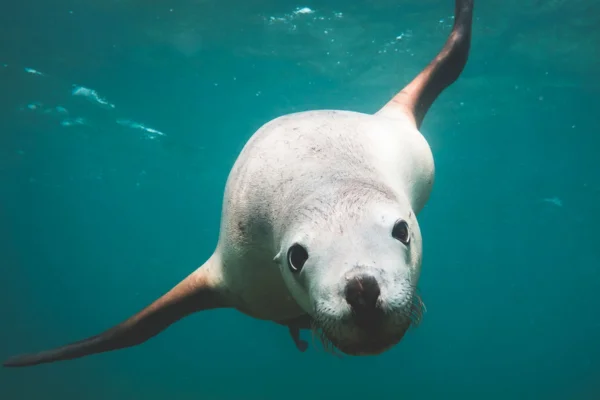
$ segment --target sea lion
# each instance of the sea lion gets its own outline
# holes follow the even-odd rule
[[[382,353],[399,342],[409,327],[419,322],[423,305],[416,291],[422,264],[422,238],[416,217],[429,198],[434,179],[434,161],[429,145],[419,130],[425,114],[441,92],[458,78],[467,62],[470,47],[473,0],[456,0],[454,26],[442,50],[415,78],[375,114],[330,110],[307,111],[281,116],[265,124],[248,140],[230,171],[224,192],[220,232],[215,250],[205,263],[168,292],[135,315],[101,334],[55,349],[9,359],[3,366],[20,367],[71,359],[141,344],[188,314],[210,309],[231,308],[258,319],[274,321],[287,327],[300,350],[306,347],[298,335],[300,329],[312,327],[319,332],[326,343],[348,355],[370,355]]]

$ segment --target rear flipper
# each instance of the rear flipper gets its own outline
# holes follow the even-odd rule
[[[300,352],[305,352],[308,348],[308,342],[300,338],[300,328],[294,327],[289,327],[289,332],[297,348]]]
[[[312,318],[308,315],[304,315],[299,317],[279,323],[288,327],[289,333],[297,348],[301,352],[305,352],[308,348],[308,343],[300,338],[300,329],[312,329]]]

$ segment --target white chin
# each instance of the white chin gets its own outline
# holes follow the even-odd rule
[[[324,331],[324,335],[327,340],[343,353],[350,355],[362,356],[367,355],[378,355],[388,350],[400,342],[410,326],[410,322],[401,326],[397,325],[393,327],[385,326],[380,330],[373,332],[365,332],[355,327],[351,327],[346,325],[337,327],[336,333]]]

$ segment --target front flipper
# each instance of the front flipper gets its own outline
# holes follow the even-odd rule
[[[214,276],[214,256],[203,265],[164,295],[144,309],[118,325],[98,335],[54,349],[31,354],[16,356],[3,363],[4,367],[21,367],[77,358],[99,353],[135,346],[144,342],[159,333],[178,320],[192,313],[203,310],[228,307],[225,294],[221,289],[219,277]]]
[[[308,349],[308,343],[300,338],[300,329],[311,329],[312,325],[312,318],[308,315],[303,315],[287,321],[278,322],[279,324],[284,325],[288,327],[289,333],[296,346],[299,351],[304,352]]]

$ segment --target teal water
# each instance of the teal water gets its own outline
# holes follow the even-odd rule
[[[0,255],[0,358],[49,348],[98,333],[148,304],[203,262],[216,244],[223,190],[229,169],[248,137],[265,122],[284,113],[320,108],[375,112],[437,53],[450,29],[453,4],[451,0],[255,1],[37,1],[4,4],[0,13]],[[411,331],[397,347],[379,357],[333,357],[317,347],[300,354],[282,327],[225,310],[202,313],[183,320],[139,347],[25,369],[0,369],[0,399],[360,399],[600,399],[600,257],[598,249],[600,174],[596,159],[598,148],[600,5],[592,0],[492,0],[476,2],[471,56],[463,75],[430,109],[422,129],[433,150],[437,171],[433,196],[419,218],[424,237],[425,254],[420,289],[428,310],[420,327]],[[312,12],[295,12],[305,6]]]

